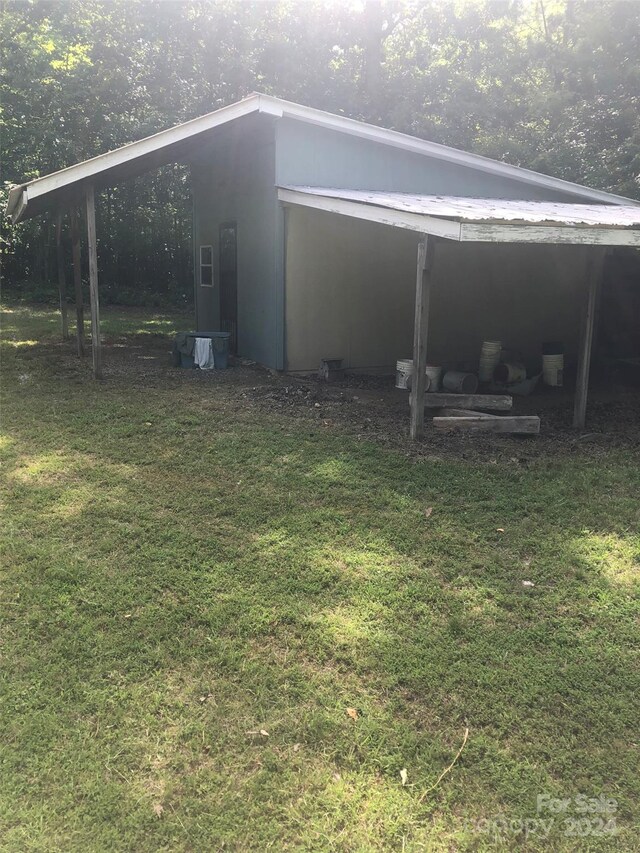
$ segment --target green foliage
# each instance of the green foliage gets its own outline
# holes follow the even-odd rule
[[[637,604],[639,459],[636,450],[601,446],[595,459],[587,446],[520,465],[503,458],[496,465],[436,459],[415,464],[406,455],[285,411],[267,412],[244,390],[274,380],[255,371],[206,377],[168,369],[147,370],[151,357],[166,358],[169,332],[185,319],[107,309],[103,322],[113,370],[107,383],[96,383],[69,344],[60,344],[56,312],[13,307],[3,318],[2,527],[0,531],[3,618],[0,817],[2,851],[343,851],[636,850],[640,787],[637,769]],[[618,800],[616,838],[568,837],[560,817],[549,839],[478,831],[483,819],[535,819],[538,793],[562,797],[607,794]],[[470,739],[454,769],[420,802],[456,754],[467,725]],[[123,351],[134,370],[123,370]]]
[[[640,4],[610,0],[600,3],[577,0],[426,2],[419,0],[367,0],[363,3],[320,0],[141,2],[126,0],[4,2],[0,33],[4,49],[0,69],[4,181],[17,182],[55,170],[217,108],[259,90],[618,193],[640,198]],[[157,290],[182,302],[191,289],[189,177],[182,168],[167,169],[110,190],[100,231],[106,249],[100,262],[113,299],[136,292],[142,300]],[[47,280],[53,267],[41,242],[40,225],[27,223],[16,232],[4,226],[5,284],[28,278]]]

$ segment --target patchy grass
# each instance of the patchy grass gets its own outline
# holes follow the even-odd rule
[[[16,308],[4,318],[2,428],[3,490],[2,772],[0,776],[0,834],[3,850],[338,850],[617,849],[638,850],[637,659],[640,470],[636,454],[618,451],[535,461],[527,466],[431,460],[418,464],[396,451],[244,404],[232,382],[199,384],[176,370],[147,384],[116,376],[95,384],[85,363],[78,373],[72,346],[55,343],[55,313]],[[139,355],[143,334],[166,333],[190,321],[107,310],[104,323],[111,357],[120,343]],[[588,814],[581,825],[575,801],[563,812],[535,814],[538,794],[562,798],[607,795],[618,801],[615,815]],[[469,741],[452,770],[420,801],[457,753],[468,725]],[[595,834],[611,816],[617,825],[615,838]],[[536,818],[554,819],[546,840]],[[528,819],[528,838],[517,828]]]

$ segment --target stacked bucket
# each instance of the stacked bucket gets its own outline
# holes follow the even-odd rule
[[[555,387],[562,387],[563,383],[564,359],[564,346],[559,342],[547,342],[543,344],[543,353],[542,357],[543,367],[543,380],[545,385]]]
[[[499,364],[502,347],[502,342],[489,340],[482,343],[479,366],[478,376],[481,383],[487,383],[492,381],[495,368]]]

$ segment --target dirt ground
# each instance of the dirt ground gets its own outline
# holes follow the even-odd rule
[[[614,448],[640,452],[640,387],[624,375],[595,377],[589,398],[586,430],[577,432],[572,426],[573,394],[571,389],[538,388],[530,397],[514,397],[514,414],[538,414],[541,419],[541,434],[537,436],[480,435],[440,433],[430,423],[434,412],[427,412],[424,438],[418,443],[408,439],[409,416],[408,393],[394,388],[394,377],[350,375],[343,381],[329,384],[312,377],[297,377],[265,369],[253,363],[237,359],[227,371],[186,370],[170,366],[170,346],[165,336],[146,335],[138,337],[105,338],[103,351],[104,381],[132,386],[180,386],[186,383],[202,388],[203,393],[223,391],[229,405],[280,415],[310,429],[333,430],[399,450],[415,460],[454,458],[493,463],[501,462],[527,464],[535,458],[587,454],[595,457]],[[68,347],[51,345],[56,376],[83,381],[89,371],[90,358],[78,363]]]

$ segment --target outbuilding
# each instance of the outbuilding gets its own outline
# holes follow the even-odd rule
[[[539,359],[542,340],[562,340],[568,361],[577,364],[576,426],[584,425],[589,364],[600,283],[607,253],[640,248],[640,203],[378,127],[256,93],[243,101],[11,190],[8,211],[15,222],[45,212],[75,210],[81,201],[87,213],[92,306],[94,370],[101,373],[94,199],[97,190],[172,161],[191,164],[194,205],[193,228],[196,328],[229,330],[235,353],[281,371],[312,371],[327,357],[341,358],[344,368],[360,371],[389,371],[400,357],[412,357],[420,368],[430,359],[447,365],[477,361],[482,339],[498,338],[520,352],[525,360]],[[424,388],[419,380],[412,388],[412,434],[422,432]]]

